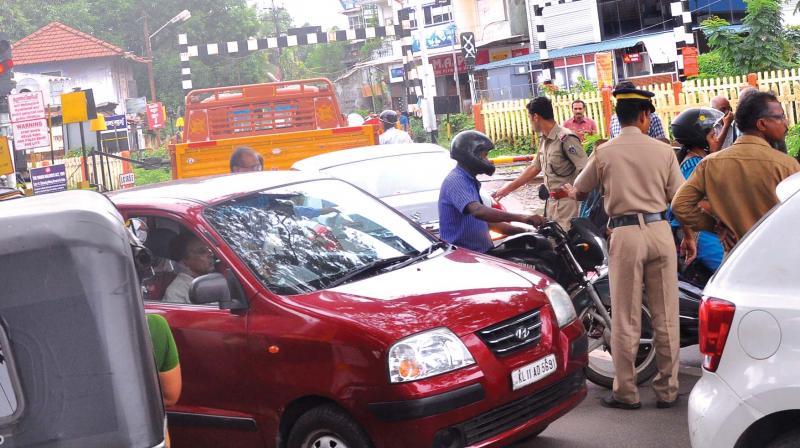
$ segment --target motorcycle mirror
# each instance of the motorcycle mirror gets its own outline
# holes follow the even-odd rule
[[[538,196],[540,200],[548,200],[550,196],[550,193],[546,185],[543,184],[539,186],[538,192]]]

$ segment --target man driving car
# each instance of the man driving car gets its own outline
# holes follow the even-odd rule
[[[491,229],[506,235],[522,233],[526,229],[509,224],[512,221],[530,224],[537,227],[544,222],[544,217],[537,215],[514,214],[483,205],[479,193],[481,185],[477,178],[478,174],[492,175],[496,169],[488,159],[488,152],[495,147],[487,136],[477,131],[463,131],[454,137],[451,144],[451,157],[457,161],[457,165],[448,175],[441,186],[438,204],[441,238],[450,243],[478,252],[485,253],[494,247],[489,233]]]
[[[192,283],[195,278],[210,273],[214,271],[214,254],[204,243],[192,234],[184,233],[175,238],[171,245],[171,258],[178,260],[177,268],[178,274],[168,287],[162,301],[173,303],[191,303],[189,296]]]

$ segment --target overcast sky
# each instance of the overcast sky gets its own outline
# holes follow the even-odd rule
[[[325,32],[334,27],[341,29],[347,28],[347,18],[341,14],[342,8],[339,0],[275,0],[276,6],[283,6],[287,9],[294,19],[296,25],[301,26],[305,23],[316,26],[321,26]],[[250,3],[255,3],[264,8],[271,7],[273,0],[255,0]]]

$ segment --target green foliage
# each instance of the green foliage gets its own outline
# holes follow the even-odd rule
[[[786,138],[786,142],[788,150],[789,155],[796,157],[800,156],[800,125],[795,125],[789,129],[789,132]]]
[[[588,93],[593,93],[598,91],[596,86],[590,81],[582,77],[578,77],[577,82],[573,84],[569,90],[562,89],[556,90],[553,93],[554,96],[559,97],[567,97],[575,95],[580,95]]]
[[[359,50],[359,59],[366,60],[371,58],[374,51],[380,48],[383,44],[383,39],[379,38],[374,38],[370,39],[367,39]]]
[[[782,26],[781,7],[781,2],[777,0],[746,0],[747,6],[747,13],[743,21],[748,31],[744,36],[724,28],[731,24],[725,20],[718,17],[712,17],[702,22],[701,27],[708,38],[710,47],[717,53],[722,64],[726,64],[733,68],[737,73],[749,73],[786,68],[793,65],[793,54],[794,50],[784,34]]]
[[[442,120],[439,125],[439,129],[444,129],[447,124],[449,123],[451,127],[451,131],[453,135],[454,135],[464,130],[470,130],[475,129],[475,124],[474,119],[471,115],[467,114],[459,113],[461,114],[453,114],[446,118]]]
[[[428,143],[431,141],[428,132],[426,132],[424,128],[422,119],[412,116],[410,119],[410,126],[412,133],[412,137],[415,142],[420,143]]]
[[[133,171],[135,174],[135,185],[138,186],[169,181],[172,180],[171,170],[164,168],[151,170],[135,167],[134,166]]]
[[[353,111],[354,113],[358,114],[364,118],[367,118],[370,113],[370,111],[366,109],[357,109]]]
[[[522,136],[515,139],[513,142],[504,140],[495,142],[495,148],[489,154],[490,158],[502,156],[525,155],[529,155],[533,153],[533,142],[531,136]]]
[[[712,78],[741,75],[746,73],[738,70],[734,67],[730,61],[725,60],[718,50],[715,50],[698,56],[698,63],[700,75],[694,78],[704,79],[707,78]]]
[[[587,155],[591,155],[591,154],[598,145],[598,142],[605,139],[601,135],[595,134],[589,134],[585,136],[583,143],[583,147]]]

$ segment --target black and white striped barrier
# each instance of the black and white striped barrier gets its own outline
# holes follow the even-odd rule
[[[692,29],[692,21],[691,12],[689,4],[689,0],[681,0],[670,4],[671,11],[673,18],[673,30],[675,37],[678,66],[678,72],[679,80],[683,82],[686,78],[685,73],[684,61],[682,53],[684,47],[690,46],[694,46],[694,37]]]

